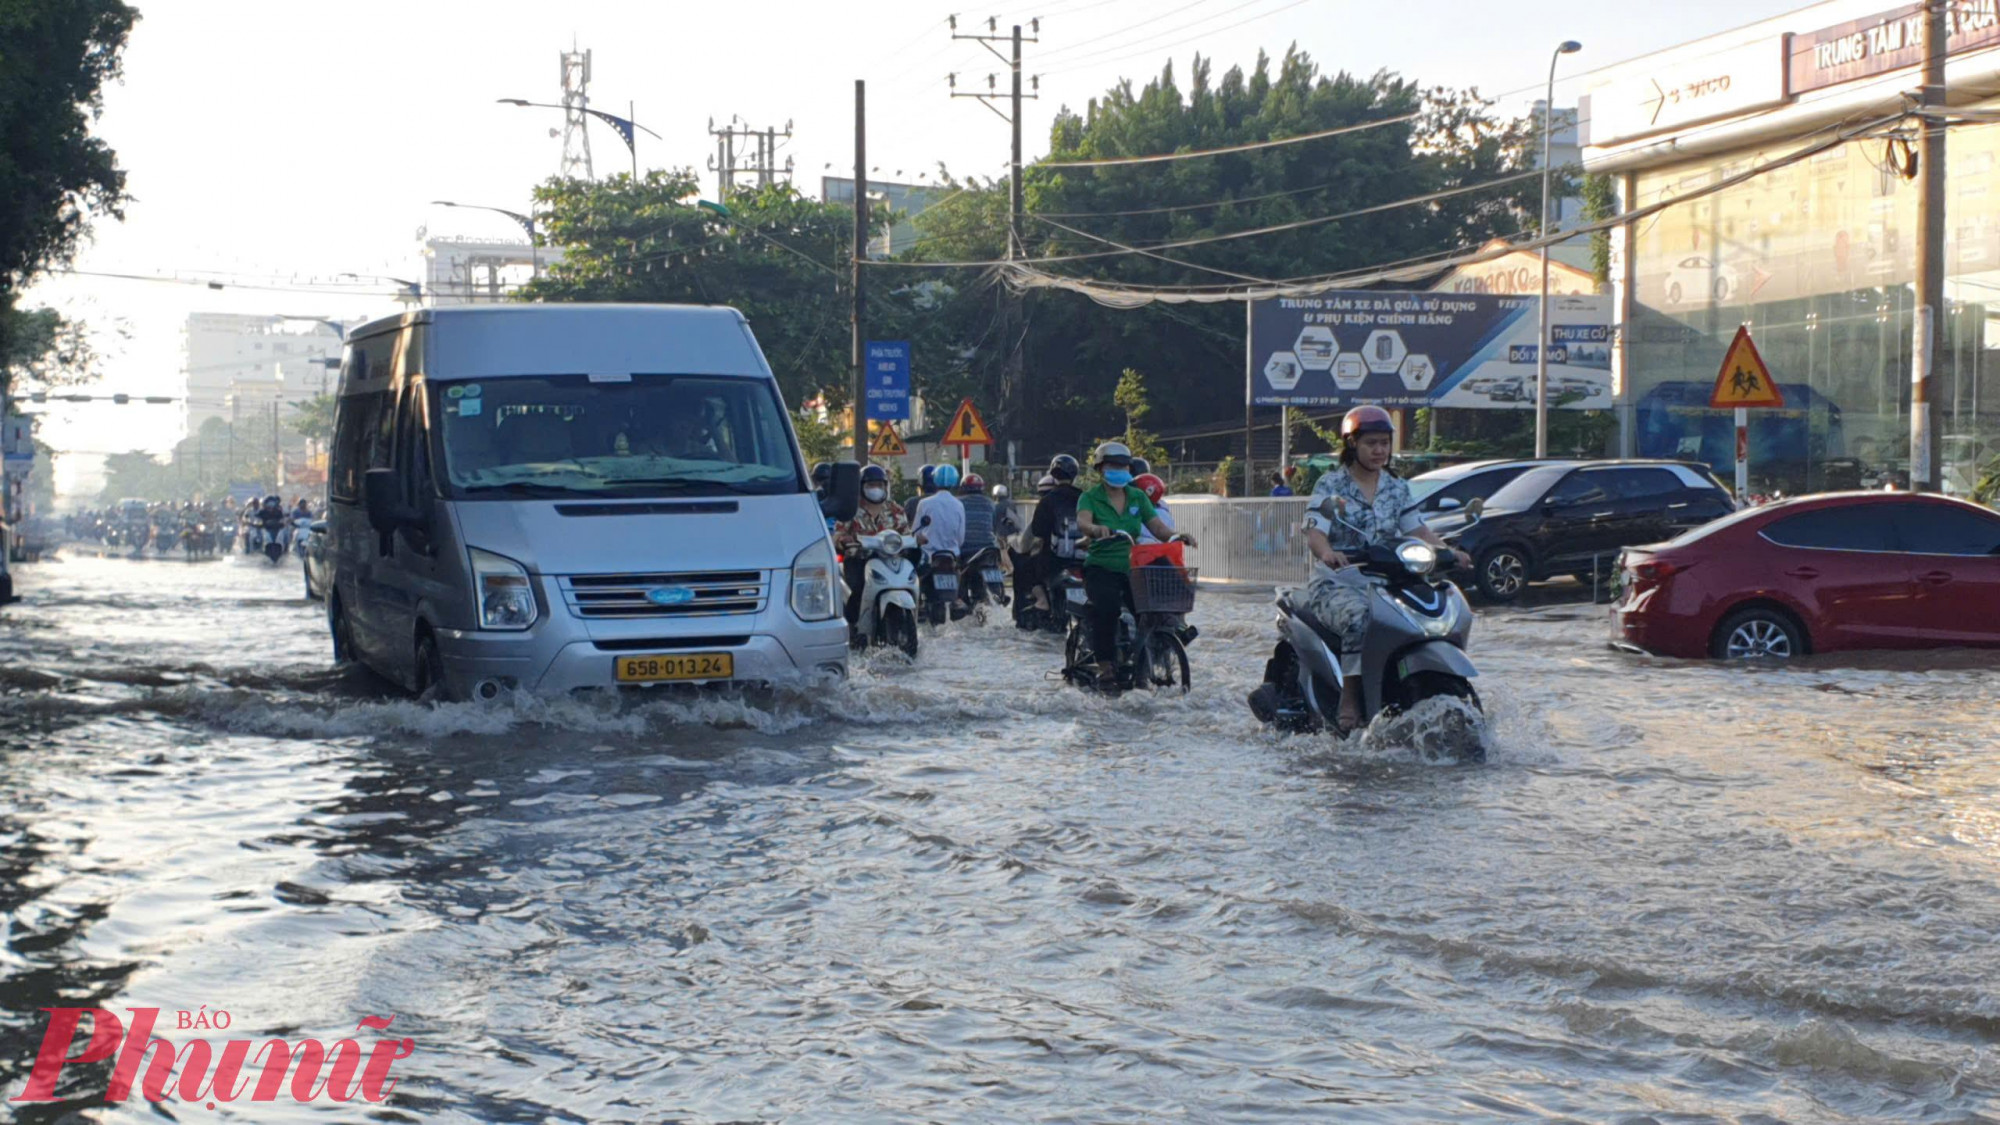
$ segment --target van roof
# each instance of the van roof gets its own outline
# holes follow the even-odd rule
[[[420,310],[371,322],[350,334],[354,341],[416,324],[431,325],[424,373],[442,379],[575,374],[684,374],[768,377],[769,370],[741,312],[728,306],[584,303],[458,305]]]

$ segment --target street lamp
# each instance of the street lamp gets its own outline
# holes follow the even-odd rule
[[[635,131],[643,131],[657,139],[661,139],[659,134],[639,124],[631,117],[622,118],[606,112],[582,106],[572,106],[555,103],[542,103],[514,98],[500,98],[496,102],[520,107],[551,108],[565,111],[578,110],[596,117],[614,128],[628,147],[632,162],[632,177],[636,184],[639,171],[636,150]],[[628,101],[628,114],[634,114],[633,103]]]
[[[435,199],[431,204],[451,208],[484,210],[501,214],[517,222],[527,234],[531,245],[531,277],[539,278],[539,267],[538,240],[535,221],[532,216],[501,208],[484,205],[472,205]]]
[[[1541,292],[1537,354],[1535,438],[1535,457],[1547,457],[1548,427],[1548,355],[1550,347],[1549,306],[1550,273],[1549,268],[1550,196],[1552,171],[1551,156],[1554,107],[1553,102],[1553,85],[1557,63],[1562,55],[1580,51],[1583,45],[1573,40],[1567,40],[1558,45],[1552,55],[1543,112],[1544,136],[1541,187],[1541,221],[1539,233],[1542,243],[1540,251]]]

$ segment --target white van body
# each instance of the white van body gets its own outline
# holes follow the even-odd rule
[[[437,308],[372,322],[349,337],[329,466],[328,553],[333,569],[328,611],[337,659],[356,659],[406,688],[460,698],[671,682],[776,681],[846,670],[848,638],[828,528],[775,380],[743,316],[732,308],[632,305],[523,304]]]

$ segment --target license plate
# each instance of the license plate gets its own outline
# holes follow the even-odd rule
[[[1075,604],[1086,604],[1088,600],[1087,592],[1082,588],[1073,587],[1066,590],[1066,596],[1068,601]]]
[[[674,654],[618,657],[615,664],[615,679],[620,682],[653,682],[725,679],[733,677],[733,653],[686,653]]]
[[[955,593],[958,588],[957,576],[953,574],[940,574],[933,575],[933,588],[940,593]]]
[[[990,586],[998,586],[1004,583],[1004,573],[996,567],[982,571],[984,581]]]

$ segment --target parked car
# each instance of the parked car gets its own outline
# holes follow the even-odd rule
[[[1530,469],[1540,465],[1573,463],[1567,461],[1526,459],[1504,460],[1474,461],[1433,470],[1410,477],[1409,484],[1420,513],[1428,520],[1435,515],[1460,510],[1474,498],[1489,499],[1498,490]]]
[[[1864,492],[1808,496],[1738,512],[1662,544],[1627,550],[1621,560],[1622,593],[1612,615],[1614,644],[1651,653],[1692,658],[1779,658],[1850,649],[2000,645],[2000,514],[1971,503],[1932,494]]]
[[[1516,599],[1530,583],[1569,573],[1583,580],[1610,576],[1621,548],[1657,542],[1736,510],[1734,501],[1705,465],[1684,462],[1629,460],[1555,463],[1533,466],[1487,498],[1483,518],[1468,528],[1465,516],[1447,513],[1428,522],[1441,536],[1463,531],[1455,542],[1474,557],[1476,584],[1488,600],[1505,603]]]
[[[301,560],[306,598],[313,600],[323,600],[331,586],[331,562],[327,549],[327,522],[323,519],[311,522],[299,535],[294,545],[294,551]]]
[[[1684,258],[1667,272],[1665,282],[1666,303],[1671,307],[1687,303],[1704,303],[1711,295],[1716,302],[1728,301],[1739,288],[1739,274],[1732,267],[1715,262],[1706,257],[1697,255]]]

